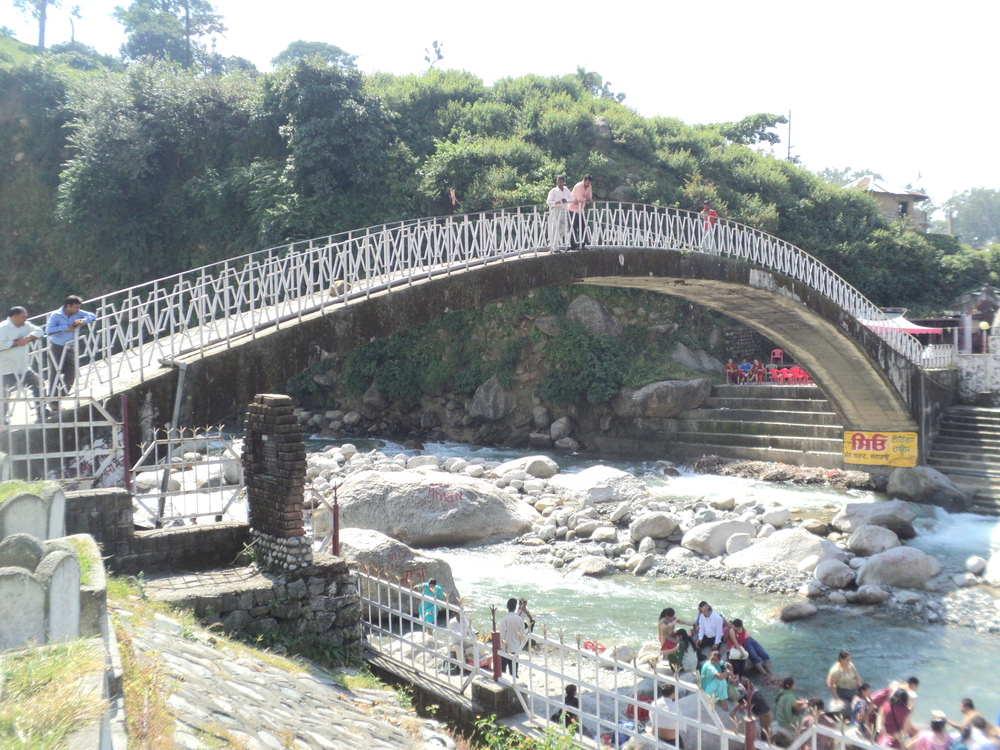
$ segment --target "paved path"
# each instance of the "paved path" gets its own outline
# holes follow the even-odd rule
[[[193,630],[168,617],[159,615],[140,625],[126,624],[132,631],[136,653],[159,662],[168,684],[167,706],[175,718],[175,747],[194,749],[228,747],[264,750],[286,748],[349,750],[438,750],[455,747],[452,740],[438,731],[439,723],[422,719],[401,707],[393,690],[345,689],[320,669],[298,672],[267,663],[200,628]]]

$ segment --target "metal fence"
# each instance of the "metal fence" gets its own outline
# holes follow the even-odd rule
[[[938,344],[936,345],[928,345],[922,350],[920,365],[924,370],[941,369],[956,365],[957,361],[957,347],[952,344]]]
[[[28,389],[16,387],[0,401],[3,416],[0,425],[0,481],[15,479],[30,481],[58,481],[68,490],[121,486],[124,480],[126,464],[126,438],[123,424],[109,412],[107,400],[73,397],[54,398],[46,396],[37,396]]]
[[[269,249],[192,270],[89,300],[83,307],[96,315],[96,321],[82,329],[74,344],[79,374],[74,386],[74,395],[99,395],[109,392],[113,383],[141,379],[174,358],[232,344],[237,338],[256,336],[263,328],[283,326],[334,304],[346,303],[424,279],[494,262],[547,252],[551,242],[547,211],[534,205],[476,214],[426,218],[367,228]],[[675,249],[737,258],[801,281],[826,296],[859,320],[878,321],[887,317],[848,283],[812,256],[788,243],[735,222],[721,220],[707,228],[698,213],[641,204],[598,203],[588,213],[584,241],[593,247]],[[921,365],[921,345],[912,335],[888,328],[875,333],[911,362]],[[35,347],[31,366],[45,383],[54,366],[45,350]],[[44,315],[32,320],[44,327]]]
[[[203,429],[170,429],[157,432],[154,439],[143,444],[141,454],[130,470],[135,501],[148,518],[136,520],[150,522],[156,529],[170,523],[188,521],[196,523],[198,519],[209,517],[217,521],[222,520],[239,496],[244,486],[242,461],[232,438],[219,427]]]
[[[493,630],[493,622],[481,624],[479,636],[459,603],[431,597],[380,572],[366,568],[357,572],[363,622],[368,648],[449,688],[465,693],[474,679],[501,680],[511,685],[526,716],[526,724],[538,730],[553,725],[550,720],[557,712],[568,710],[578,716],[569,729],[578,745],[592,748],[594,740],[611,737],[614,748],[633,738],[644,747],[673,748],[628,720],[658,710],[642,697],[651,687],[666,684],[674,685],[677,698],[693,696],[680,720],[688,750],[717,750],[721,748],[754,746],[761,750],[771,750],[770,737],[756,737],[756,723],[749,721],[743,711],[737,712],[725,723],[719,715],[713,702],[696,683],[680,679],[671,671],[650,668],[633,658],[626,661],[615,658],[614,648],[607,657],[576,634],[568,644],[561,633],[552,638],[545,630],[529,633],[525,649],[516,656],[517,680],[500,675],[496,649],[482,638]],[[806,750],[878,750],[877,746],[844,731],[844,726],[832,727],[814,725],[801,731],[793,740],[788,750]],[[570,708],[564,701],[566,685],[577,685],[580,708]],[[411,573],[404,570],[400,574],[405,581]]]

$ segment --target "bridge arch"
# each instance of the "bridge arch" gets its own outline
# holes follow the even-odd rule
[[[185,407],[192,414],[217,419],[237,410],[257,393],[273,389],[315,362],[318,351],[345,351],[437,318],[447,312],[498,301],[534,288],[577,283],[636,288],[677,296],[719,311],[753,328],[789,351],[810,373],[848,429],[914,431],[916,427],[909,406],[893,381],[908,383],[913,366],[888,344],[827,298],[800,282],[731,258],[680,251],[631,248],[601,249],[552,256],[542,255],[457,271],[421,280],[391,293],[379,292],[358,303],[305,316],[298,325],[272,331],[188,364]],[[234,383],[233,372],[242,373]]]
[[[192,423],[218,420],[238,410],[256,393],[272,389],[315,362],[320,350],[346,350],[456,310],[503,298],[532,288],[577,282],[641,288],[682,297],[720,311],[757,330],[786,348],[811,373],[849,429],[913,430],[920,406],[914,403],[923,351],[916,338],[887,326],[866,327],[887,317],[834,272],[800,249],[746,226],[724,220],[707,228],[696,213],[636,204],[599,203],[588,215],[587,240],[592,249],[584,253],[552,254],[548,212],[533,206],[481,214],[421,219],[345,233],[255,253],[118,292],[86,303],[99,316],[80,345],[78,388],[94,396],[128,392],[140,398],[153,425],[168,422],[180,370],[185,372],[183,412]]]

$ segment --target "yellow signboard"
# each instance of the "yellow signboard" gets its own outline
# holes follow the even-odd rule
[[[843,462],[851,464],[879,465],[890,467],[915,467],[918,461],[918,433],[905,432],[844,431]]]

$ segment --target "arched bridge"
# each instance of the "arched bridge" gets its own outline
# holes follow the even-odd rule
[[[502,298],[535,287],[578,282],[639,288],[679,296],[727,314],[777,342],[808,370],[849,429],[916,430],[921,410],[917,385],[927,354],[916,339],[900,330],[871,324],[887,317],[845,281],[809,254],[779,239],[737,223],[721,220],[707,230],[697,213],[638,204],[598,203],[587,215],[587,253],[552,253],[548,212],[533,206],[479,214],[420,219],[354,231],[265,250],[110,294],[84,304],[98,316],[79,342],[79,393],[96,397],[126,392],[135,397],[149,424],[160,425],[171,420],[180,373],[186,380],[178,403],[182,423],[211,423],[237,411],[257,393],[273,389],[315,362],[320,350],[346,350],[456,310]],[[47,367],[40,356],[35,371]]]

